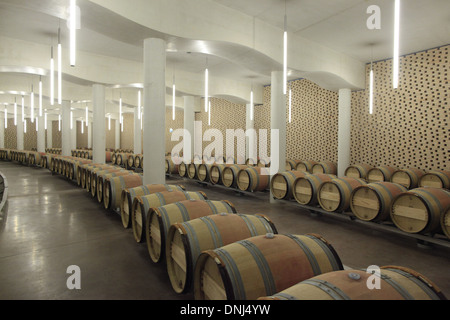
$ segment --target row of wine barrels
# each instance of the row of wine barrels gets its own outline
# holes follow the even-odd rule
[[[394,266],[386,266],[380,268],[380,275],[374,275],[368,270],[356,270],[334,271],[322,274],[303,281],[295,285],[273,295],[258,298],[258,300],[319,300],[323,301],[330,300],[438,300],[447,300],[441,290],[431,281],[423,275],[409,268]],[[371,288],[366,284],[373,281],[379,281],[377,289]]]
[[[269,218],[263,215],[254,215],[232,214],[221,212],[220,214],[207,216],[180,223],[176,223],[172,224],[168,231],[165,251],[168,275],[175,293],[185,293],[191,291],[196,263],[198,258],[203,251],[216,249],[232,243],[252,237],[269,233],[276,234],[277,229]]]
[[[303,205],[314,206],[318,204],[318,196],[317,198],[319,188],[323,183],[331,180],[336,177],[335,175],[325,174],[308,174],[303,177],[300,177],[295,180],[293,184],[293,195],[295,200],[299,203]]]
[[[362,179],[367,180],[369,171],[374,168],[372,166],[365,164],[356,164],[348,167],[345,171],[345,175],[346,177]]]
[[[128,161],[128,157],[131,155],[135,155],[132,153],[116,153],[115,156],[115,164],[119,166],[126,166],[126,165]]]
[[[127,166],[129,168],[142,168],[142,164],[143,154],[130,154],[128,155]]]
[[[185,191],[185,187],[182,185],[158,184],[152,184],[150,185],[143,185],[132,188],[126,188],[122,190],[121,199],[121,207],[120,205],[122,224],[126,229],[131,227],[131,218],[132,206],[134,199],[138,196],[142,196],[151,194],[159,192],[170,191]]]
[[[238,172],[237,177],[237,185],[240,190],[245,191],[253,192],[262,191],[266,190],[269,186],[269,174],[268,170],[262,167],[247,167],[249,168],[242,169]]]
[[[320,235],[309,234],[305,235],[275,234],[268,233],[267,235],[260,235],[235,242],[216,249],[203,251],[198,258],[194,273],[194,295],[197,300],[254,300],[260,297],[273,295],[312,277],[330,272],[344,269],[341,260],[332,246]]]
[[[198,195],[193,194],[198,198],[193,200],[187,199],[179,201],[174,201],[162,206],[150,208],[144,227],[145,228],[143,237],[146,241],[149,254],[151,259],[154,263],[158,263],[164,260],[165,256],[166,242],[169,230],[172,225],[176,223],[182,223],[203,217],[225,213],[235,214],[236,210],[234,206],[231,202],[224,200],[208,200],[204,194]],[[229,228],[234,228],[230,224]],[[204,235],[198,235],[202,238]],[[135,239],[138,241],[141,239]]]
[[[142,196],[138,196],[134,199],[132,207],[132,228],[135,240],[139,243],[146,239],[144,230],[146,221],[150,210],[150,208],[159,207],[168,204],[185,200],[208,200],[206,194],[203,192],[175,191],[168,191],[164,192],[160,192]]]
[[[450,189],[450,171],[443,170],[441,171],[437,170],[433,170],[424,174],[421,178],[419,183],[419,187],[430,187],[439,188]]]

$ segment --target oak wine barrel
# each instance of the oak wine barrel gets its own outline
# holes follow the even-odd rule
[[[207,200],[207,196],[204,192],[174,191],[165,191],[142,196],[137,196],[133,201],[131,217],[132,217],[132,229],[135,240],[139,243],[143,242],[145,239],[145,230],[144,230],[148,215],[151,208],[159,207],[176,202],[187,200]]]
[[[271,220],[267,217],[263,215],[254,215],[230,214],[221,212],[217,215],[206,216],[181,223],[174,223],[169,229],[166,242],[166,258],[168,274],[174,291],[178,293],[184,293],[191,290],[194,269],[198,258],[203,251],[215,249],[241,240],[260,235],[264,235],[268,233],[277,234],[277,230]]]
[[[398,195],[407,191],[407,188],[401,185],[388,182],[375,182],[377,183],[372,183],[355,188],[351,196],[350,207],[354,215],[361,220],[378,222],[390,219],[390,212],[393,201]]]
[[[288,200],[293,198],[293,185],[296,179],[310,175],[306,172],[296,171],[286,171],[288,172],[278,173],[273,176],[270,182],[271,190],[272,194],[274,198],[280,200],[284,199]]]
[[[246,165],[240,165],[234,164],[224,167],[222,173],[222,181],[223,185],[227,187],[234,188],[237,186],[237,176],[240,170],[245,169],[250,167]]]
[[[335,175],[323,174],[310,174],[300,177],[295,180],[293,184],[293,194],[294,198],[299,204],[312,206],[318,204],[317,196],[319,187],[322,183],[330,180],[337,177]]]
[[[379,166],[374,168],[370,169],[367,175],[367,180],[369,183],[380,182],[390,182],[392,176],[398,169],[394,167],[386,166]]]
[[[323,161],[314,165],[312,171],[313,174],[331,174],[336,175],[337,173],[337,167],[336,163],[329,161]]]
[[[431,281],[423,275],[409,268],[394,266],[386,266],[380,268],[380,275],[373,274],[367,270],[355,270],[335,271],[320,275],[303,281],[283,291],[271,296],[259,298],[258,300],[319,300],[323,301],[330,300],[358,300],[363,301],[390,300],[448,300],[438,287]],[[379,285],[379,289],[369,289],[367,284],[373,281],[374,277],[378,277]]]
[[[424,174],[420,179],[419,183],[419,187],[428,187],[441,188],[450,189],[450,171],[444,171],[433,170]]]
[[[115,177],[108,178],[104,181],[103,198],[103,205],[105,209],[114,211],[120,207],[121,194],[123,189],[132,188],[139,186],[143,184],[143,176],[140,174],[130,174],[130,175]]]
[[[344,177],[340,178],[335,178],[329,181],[324,182],[319,188],[317,197],[319,204],[324,211],[333,212],[343,212],[347,210],[350,206],[350,200],[353,190],[357,187],[366,184],[365,180],[361,179]]]
[[[436,233],[441,231],[441,217],[450,205],[450,192],[445,189],[427,187],[410,190],[398,196],[394,201],[391,208],[391,219],[398,228],[407,233],[419,233],[423,234],[430,233]]]
[[[247,191],[252,192],[262,191],[266,190],[269,186],[269,182],[270,178],[268,169],[261,167],[248,167],[239,171],[237,175],[237,184],[239,189],[243,191]]]
[[[419,169],[415,168],[410,168],[406,169],[401,169],[394,172],[391,178],[391,182],[400,184],[404,186],[409,189],[414,189],[418,187],[419,182],[421,178],[425,173],[425,172]]]
[[[136,187],[122,190],[121,199],[121,204],[120,206],[122,223],[125,229],[131,227],[131,211],[133,202],[136,197],[150,194],[158,192],[169,191],[185,191],[185,187],[181,185],[157,184],[152,184],[148,185],[143,185]]]
[[[181,223],[207,216],[215,215],[223,213],[237,213],[233,204],[225,200],[216,201],[197,199],[199,200],[185,200],[176,202],[155,208],[155,206],[149,210],[148,217],[145,224],[145,237],[149,254],[151,259],[155,263],[159,263],[165,259],[166,241],[170,227],[176,223]]]
[[[101,203],[103,202],[103,194],[105,186],[105,180],[114,177],[124,176],[132,174],[137,174],[133,171],[129,170],[121,170],[119,171],[115,171],[103,173],[101,174],[97,174],[97,178],[93,181],[97,181],[95,187],[93,186],[91,187],[92,197],[96,197],[98,202]]]
[[[280,235],[268,234],[264,236],[258,236],[239,241],[213,250],[206,250],[199,256],[194,273],[194,294],[196,300],[253,300],[261,297],[275,294],[288,288],[302,281],[327,272],[343,270],[343,266],[337,254],[331,245],[320,236],[311,234],[305,235]]]
[[[348,167],[345,171],[345,175],[346,177],[362,179],[367,180],[368,173],[373,167],[369,165],[365,164],[356,164]]]
[[[312,174],[314,165],[318,164],[318,162],[317,161],[309,160],[303,160],[305,161],[301,161],[297,164],[296,169],[298,171],[307,172]]]

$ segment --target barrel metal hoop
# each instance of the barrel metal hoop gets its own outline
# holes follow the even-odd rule
[[[218,230],[217,226],[213,220],[210,217],[206,216],[205,217],[201,217],[200,219],[207,227],[210,233],[210,234],[215,246],[215,248],[218,248],[223,246],[223,242],[220,235],[220,231]]]
[[[424,280],[417,277],[403,270],[397,269],[387,269],[393,272],[395,272],[407,278],[413,282],[417,285],[433,300],[440,300],[436,293],[429,284],[424,281]]]
[[[258,235],[256,229],[254,225],[250,220],[248,216],[242,214],[238,214],[239,217],[243,219],[243,220],[246,224],[250,232],[252,237],[256,236]]]
[[[282,293],[278,293],[272,296],[273,298],[277,298],[281,300],[298,300],[297,298],[291,295],[284,293],[280,292]]]
[[[209,200],[204,201],[207,203],[213,213],[214,214],[218,214],[218,212],[216,206]]]
[[[298,244],[303,251],[307,257],[309,261],[315,276],[319,275],[322,273],[320,268],[313,254],[310,250],[300,239],[293,235],[287,234],[289,235],[285,235],[290,238],[297,244]]]
[[[248,250],[253,257],[259,269],[263,279],[265,287],[266,294],[269,295],[276,293],[276,287],[272,273],[268,263],[264,256],[258,247],[251,242],[246,240],[238,241],[238,243]]]
[[[323,240],[315,236],[311,235],[307,235],[305,236],[309,238],[316,242],[323,250],[327,256],[328,259],[331,265],[333,270],[341,270],[340,264],[339,263],[336,258],[336,257],[330,249],[330,244],[328,244]]]
[[[318,279],[310,279],[302,282],[302,284],[308,284],[316,287],[320,289],[326,293],[330,296],[335,300],[351,300],[349,296],[342,291],[342,290],[330,283],[326,281]]]
[[[227,251],[222,249],[223,248],[219,248],[213,251],[220,259],[220,260],[224,262],[226,271],[227,271],[229,280],[232,285],[234,298],[237,300],[246,300],[246,294],[241,275],[236,265],[234,260]]]

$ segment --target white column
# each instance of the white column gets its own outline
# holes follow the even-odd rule
[[[77,120],[73,120],[73,126],[71,132],[71,150],[76,150],[77,148],[77,130],[78,122]]]
[[[161,39],[152,38],[144,40],[144,117],[143,121],[144,137],[143,147],[144,151],[143,169],[144,175],[144,184],[165,184],[165,114],[166,110],[165,105],[165,96],[166,92],[165,79],[166,55],[166,45],[165,41]]]
[[[138,106],[134,110],[134,153],[137,154],[141,154],[142,152],[142,148],[141,129],[141,122],[139,114],[140,111]]]
[[[4,115],[0,120],[0,148],[4,148],[5,146],[5,122]],[[19,120],[18,122],[20,122]]]
[[[252,110],[251,104],[247,104],[246,107],[246,159],[250,158],[255,160],[256,162],[257,156],[257,142],[256,138],[257,138],[254,126],[254,114],[253,117],[253,121],[251,116]],[[253,108],[253,115],[254,113],[254,106]]]
[[[338,176],[342,178],[345,174],[345,171],[350,164],[350,158],[351,128],[351,89],[339,89],[339,107],[338,130]]]
[[[121,149],[121,138],[120,140],[121,134],[121,127],[120,120],[114,120],[115,122],[115,149]]]
[[[183,138],[184,140],[183,154],[189,161],[193,159],[194,146],[195,126],[195,98],[192,96],[184,96],[184,129],[189,132],[189,136]]]
[[[271,167],[270,172],[272,176],[277,173],[285,171],[286,153],[286,95],[283,94],[283,71],[273,71],[271,79],[271,148],[270,146],[271,154]],[[271,192],[270,197],[270,202],[275,203]]]
[[[38,117],[38,123],[37,142],[37,152],[45,152],[45,120],[44,116],[40,116],[42,117]]]
[[[93,152],[93,163],[105,163],[106,138],[105,125],[106,127],[105,116],[105,88],[103,85],[95,84],[93,86]]]
[[[93,125],[90,121],[87,129],[88,133],[88,148],[92,148],[92,129]]]
[[[53,148],[52,143],[53,133],[53,122],[52,120],[48,120],[47,127],[47,148]]]
[[[61,110],[62,108],[62,129],[61,127],[62,133],[62,151],[61,155],[64,156],[71,156],[71,138],[70,121],[71,103],[68,101],[62,101]]]
[[[23,150],[24,148],[24,123],[20,120],[18,118],[17,127],[17,150]],[[26,119],[25,120],[26,122]]]

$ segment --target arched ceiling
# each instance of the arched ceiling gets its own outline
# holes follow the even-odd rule
[[[44,95],[48,96],[48,71],[51,45],[56,47],[58,26],[61,26],[61,38],[64,51],[63,65],[64,99],[76,101],[90,101],[92,83],[104,83],[107,87],[108,111],[114,112],[120,94],[130,108],[137,104],[137,91],[142,80],[143,40],[152,37],[163,38],[167,44],[167,64],[166,68],[167,100],[171,102],[170,89],[173,77],[177,85],[177,105],[182,106],[182,95],[202,96],[203,91],[203,74],[206,63],[210,71],[212,95],[224,97],[239,103],[247,103],[250,89],[254,87],[256,103],[262,103],[262,86],[270,83],[271,72],[282,68],[282,35],[285,11],[288,17],[289,45],[289,79],[307,78],[330,90],[342,88],[360,89],[365,87],[364,65],[371,61],[391,58],[393,0],[377,0],[372,3],[362,0],[131,0],[77,0],[81,15],[81,28],[77,32],[78,63],[74,69],[68,66],[68,30],[66,24],[69,0],[0,0],[0,103],[13,103],[15,95],[10,92],[29,92],[32,82],[36,89],[40,74],[44,82]],[[409,0],[402,2],[402,55],[450,43],[450,0]],[[370,4],[377,4],[382,9],[382,30],[368,30],[365,24],[368,17],[366,10]],[[46,108],[57,110],[57,106],[50,107],[46,102]]]

